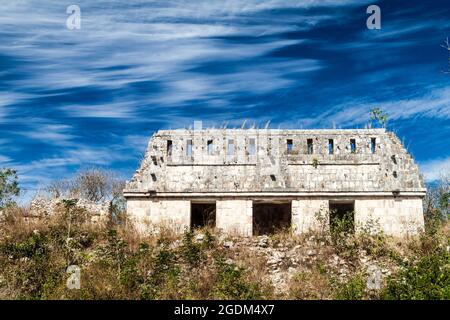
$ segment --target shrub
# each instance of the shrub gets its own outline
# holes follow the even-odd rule
[[[262,292],[259,284],[246,281],[244,277],[245,269],[233,263],[228,263],[220,256],[215,259],[217,271],[217,281],[213,291],[214,299],[232,299],[249,300],[262,299]]]
[[[358,245],[357,240],[354,233],[354,223],[352,214],[346,214],[339,219],[334,219],[331,224],[331,238],[336,251],[345,257],[352,258],[356,256],[358,249]]]
[[[182,256],[186,262],[190,265],[191,268],[196,267],[203,261],[204,257],[202,250],[201,245],[193,242],[193,238],[194,234],[192,230],[189,230],[184,233],[183,239],[183,243],[181,249]]]
[[[18,293],[18,298],[25,299],[41,299],[50,296],[54,290],[58,285],[59,280],[63,277],[65,271],[64,266],[64,259],[62,254],[52,253],[52,249],[50,245],[50,240],[48,236],[39,232],[29,234],[23,241],[13,241],[7,242],[1,245],[0,249],[2,265],[2,271],[9,283]]]
[[[346,283],[339,285],[336,293],[335,294],[334,298],[340,300],[361,300],[364,296],[364,292],[366,287],[366,283],[364,278],[361,274],[357,274],[349,279]]]
[[[5,168],[0,170],[0,209],[1,209],[14,204],[13,198],[19,195],[20,191],[18,184],[18,180],[17,173],[14,169]]]
[[[409,300],[424,299],[450,299],[450,254],[444,250],[441,250],[424,256],[420,258],[418,262],[409,264],[402,268],[399,273],[389,278],[386,286],[381,296],[385,299],[405,299]]]
[[[178,292],[177,288],[180,280],[179,276],[180,274],[180,268],[176,264],[176,256],[172,249],[170,249],[167,241],[161,240],[160,242],[158,251],[152,263],[151,270],[141,286],[141,299],[173,299],[177,298]]]

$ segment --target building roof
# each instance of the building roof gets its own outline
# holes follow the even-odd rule
[[[235,193],[242,194],[312,194],[355,193],[368,194],[400,192],[406,193],[425,192],[424,184],[414,160],[394,133],[381,129],[335,129],[313,130],[251,129],[212,129],[194,130],[183,129],[179,130],[160,130],[151,137],[144,160],[126,187],[125,196],[199,195],[206,194],[227,195]]]

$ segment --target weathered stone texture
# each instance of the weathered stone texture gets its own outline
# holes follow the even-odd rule
[[[236,235],[252,236],[252,201],[248,200],[218,200],[216,203],[217,217],[216,223],[216,227],[220,230]]]
[[[293,228],[294,232],[299,233],[303,233],[316,231],[320,231],[328,226],[329,219],[327,214],[328,206],[328,201],[323,199],[303,199],[299,200],[292,200],[292,220]]]
[[[92,221],[95,222],[104,221],[108,219],[110,215],[110,205],[109,200],[101,203],[95,203],[85,199],[46,198],[44,197],[36,197],[31,201],[30,206],[30,216],[37,218],[44,218],[53,216],[57,212],[64,208],[64,200],[70,200],[74,201],[74,205],[78,208],[84,209],[89,214]]]
[[[127,184],[125,192],[128,202],[128,213],[153,225],[166,221],[173,227],[180,230],[190,226],[190,200],[216,202],[216,227],[231,233],[238,232],[245,235],[251,235],[252,201],[256,199],[271,201],[283,199],[292,203],[292,227],[298,233],[317,228],[317,210],[328,210],[328,200],[340,200],[353,201],[355,209],[355,222],[366,222],[374,218],[380,220],[380,228],[389,234],[400,235],[413,233],[423,228],[422,200],[425,190],[423,181],[412,158],[395,135],[382,129],[334,130],[208,129],[204,130],[161,130],[154,134],[150,140],[145,157],[132,179]],[[329,152],[330,138],[333,143],[333,153]],[[356,148],[352,151],[351,140],[356,143]],[[187,151],[192,145],[192,152]]]
[[[150,141],[146,156],[141,166],[127,186],[127,191],[184,192],[239,191],[269,191],[273,190],[292,191],[391,191],[397,189],[413,191],[423,191],[423,184],[418,173],[418,169],[411,157],[392,133],[379,129],[365,130],[204,130],[199,132],[187,130],[161,131],[154,135]],[[255,139],[257,152],[253,155],[249,154],[249,138]],[[235,145],[235,155],[228,155],[227,144],[229,140],[233,140]],[[192,156],[186,156],[186,140],[193,140]],[[206,145],[208,140],[213,140],[214,150],[212,155],[207,154]],[[307,154],[307,139],[313,139],[313,154]],[[334,139],[334,154],[328,154],[328,139]],[[349,140],[356,139],[356,153],[351,153]],[[289,138],[293,141],[292,151],[288,154],[286,148],[286,142]],[[172,140],[172,156],[167,156],[167,140]],[[371,154],[370,143],[372,137],[376,139],[375,153]],[[275,182],[269,175],[275,175]]]
[[[137,225],[138,229],[143,232],[147,231],[153,231],[155,226],[161,227],[165,227],[177,232],[182,232],[186,229],[189,229],[190,223],[190,201],[182,200],[153,200],[129,199],[127,202],[127,211],[132,213],[133,217],[139,222]]]
[[[423,230],[424,226],[424,221],[422,203],[421,198],[385,198],[379,199],[365,198],[355,200],[355,221],[357,228],[361,229],[369,227],[373,225],[375,229],[379,229],[383,230],[385,234],[389,235],[400,236],[414,235]]]

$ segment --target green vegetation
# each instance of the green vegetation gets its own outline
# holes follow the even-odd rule
[[[315,236],[317,254],[310,260],[306,261],[288,283],[286,292],[276,293],[267,268],[267,261],[255,259],[245,247],[225,248],[211,230],[187,231],[180,236],[164,231],[157,235],[138,237],[133,229],[123,224],[93,224],[87,221],[85,211],[69,206],[61,206],[55,216],[45,221],[27,221],[17,212],[10,212],[7,219],[3,222],[0,243],[0,292],[3,299],[249,299],[283,298],[302,299],[450,299],[450,229],[448,223],[442,220],[439,226],[417,238],[399,243],[379,234],[360,233],[356,235],[345,231]],[[381,289],[370,293],[366,287],[367,277],[357,258],[362,249],[372,259],[393,272],[384,278]],[[68,265],[78,265],[81,270],[81,288],[77,290],[67,289],[66,283],[69,276],[66,272]],[[283,241],[285,247],[293,247],[298,244],[306,245],[307,238],[289,238],[286,234]],[[334,266],[330,264],[337,256],[340,262]],[[273,247],[279,247],[281,243],[270,240]],[[344,276],[339,274],[343,264],[345,269]]]
[[[419,258],[417,262],[404,266],[398,274],[388,280],[387,285],[381,296],[385,299],[400,299],[417,300],[441,299],[450,300],[450,256],[449,252],[441,251],[437,251]]]
[[[321,230],[307,235],[293,236],[288,229],[268,237],[261,246],[259,239],[245,239],[229,238],[209,229],[186,231],[180,236],[164,229],[157,234],[139,235],[120,210],[117,215],[112,212],[109,221],[91,222],[91,213],[76,206],[76,201],[67,200],[55,208],[51,216],[43,218],[31,218],[26,209],[14,205],[13,198],[18,192],[17,177],[13,171],[2,171],[2,194],[3,214],[0,220],[0,299],[338,299],[342,300],[369,299],[450,299],[450,227],[448,211],[448,179],[430,189],[425,202],[426,230],[419,236],[406,239],[393,239],[377,231],[377,221],[373,221],[364,226],[355,226],[350,214],[329,222],[329,212],[322,210],[316,214]],[[81,273],[80,289],[69,289],[66,285],[70,275],[67,270],[70,265],[79,266]],[[376,274],[373,270],[379,270],[380,280],[377,289],[368,280]],[[91,190],[99,190],[90,179]],[[225,246],[226,241],[234,244]]]
[[[18,196],[20,192],[18,185],[18,180],[17,173],[14,169],[5,168],[0,170],[0,209],[10,206],[15,204],[13,198]]]
[[[363,298],[365,294],[366,280],[362,275],[358,274],[348,280],[348,282],[342,284],[338,289],[334,297],[335,299],[340,300],[359,300]]]
[[[0,244],[0,290],[2,298],[19,299],[253,299],[266,297],[261,281],[252,275],[248,269],[228,262],[229,254],[220,247],[211,232],[205,230],[201,241],[195,240],[193,232],[187,231],[180,238],[168,232],[144,237],[136,237],[136,231],[122,224],[93,224],[87,218],[84,211],[77,208],[68,202],[56,211],[55,216],[44,221],[26,221],[20,212],[9,211],[8,217],[3,223]],[[66,283],[69,276],[66,272],[68,265],[78,265],[81,270],[81,288],[77,290],[67,289]]]
[[[373,125],[374,123],[377,124],[383,128],[385,128],[387,124],[388,120],[388,114],[382,111],[380,108],[376,107],[376,108],[371,109],[369,113],[370,117],[371,124]]]

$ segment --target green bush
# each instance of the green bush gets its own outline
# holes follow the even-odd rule
[[[18,185],[18,178],[16,170],[11,169],[7,168],[2,168],[4,169],[0,169],[0,209],[10,206],[15,204],[13,198],[18,196],[20,192],[20,189]]]
[[[213,298],[218,299],[228,299],[251,300],[262,299],[262,292],[259,284],[249,282],[244,279],[244,273],[245,269],[239,267],[233,263],[226,263],[223,257],[217,257],[215,261],[217,269],[217,281],[213,291]]]
[[[361,300],[364,296],[364,292],[366,287],[366,283],[364,277],[358,274],[349,279],[346,283],[340,285],[335,295],[335,299],[342,300]]]
[[[177,287],[178,287],[180,280],[180,267],[176,264],[177,258],[175,253],[169,246],[169,242],[164,239],[159,239],[159,247],[155,256],[152,262],[151,269],[148,276],[144,280],[143,284],[140,286],[142,299],[166,299],[175,298],[178,293]]]
[[[192,230],[185,232],[183,236],[183,243],[181,249],[182,256],[187,263],[193,268],[198,266],[203,261],[204,257],[201,244],[194,243],[193,238],[194,234]]]
[[[397,300],[402,299],[411,300],[450,299],[450,254],[444,250],[441,250],[424,256],[420,258],[418,262],[409,264],[403,267],[399,273],[394,276],[389,278],[386,286],[381,295],[383,299],[393,299]]]
[[[19,289],[19,293],[18,298],[25,299],[44,299],[51,295],[65,273],[62,255],[57,258],[57,255],[53,256],[50,244],[50,238],[45,234],[36,232],[28,235],[24,240],[7,242],[1,245],[0,250],[2,257],[2,268],[3,272],[8,271],[7,278],[12,286]]]

